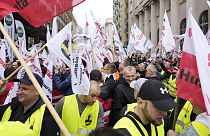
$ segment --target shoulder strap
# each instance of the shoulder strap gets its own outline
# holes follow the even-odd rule
[[[145,135],[138,124],[134,118],[136,117],[134,117],[132,112],[129,112],[124,116],[130,119],[139,131],[141,134],[143,136]]]

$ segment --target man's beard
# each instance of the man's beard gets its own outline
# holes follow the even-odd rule
[[[151,116],[150,116],[148,111],[147,108],[147,103],[145,103],[145,106],[142,110],[143,113],[148,122],[151,123],[156,126],[159,126],[163,123],[157,124],[155,120],[153,120]]]

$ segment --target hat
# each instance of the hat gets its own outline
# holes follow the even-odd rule
[[[137,91],[139,91],[143,83],[149,79],[144,78],[140,78],[137,80],[135,80],[130,83],[130,87]]]
[[[98,70],[92,70],[90,74],[90,78],[91,80],[100,81],[102,80],[102,73]]]
[[[138,96],[139,97],[144,100],[150,100],[155,106],[157,108],[163,111],[167,111],[172,109],[172,108],[176,107],[176,104],[170,96],[167,89],[162,83],[161,81],[152,79],[150,79],[143,83],[143,84],[140,89]]]
[[[15,68],[11,66],[11,67],[6,68],[4,72],[4,78],[6,78],[13,73],[16,69]],[[16,74],[15,73],[15,75],[16,75]]]
[[[19,79],[14,79],[15,82],[20,82],[31,85],[32,84],[33,84],[31,80],[28,76],[26,72],[23,77]],[[43,84],[43,80],[42,79],[38,74],[34,73],[33,74],[34,76],[38,82],[41,87]]]

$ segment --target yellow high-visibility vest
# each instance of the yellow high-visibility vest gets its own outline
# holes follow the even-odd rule
[[[127,117],[123,117],[115,124],[114,129],[122,128],[126,128],[131,135],[134,136],[149,136],[147,131],[139,121],[134,118],[135,117],[128,115],[136,121],[140,128],[142,132],[142,133],[140,132],[136,126],[132,121],[132,120]],[[151,136],[156,136],[156,132],[158,135],[159,136],[164,136],[164,126],[162,125],[158,126],[158,127],[153,125],[151,122]]]
[[[71,134],[78,136],[81,136],[86,135],[93,130],[95,130],[97,126],[98,115],[99,111],[99,102],[97,101],[91,106],[87,105],[80,117],[80,115],[78,105],[76,97],[76,94],[72,94],[74,95],[66,96],[65,98],[62,111],[62,120],[65,125],[70,133]]]
[[[189,102],[191,101],[187,101],[181,110],[178,116],[175,127],[176,132],[179,134],[184,130],[187,125],[191,123],[190,117],[193,109],[193,105]]]
[[[34,132],[29,127],[24,124],[18,121],[2,121],[4,122],[0,122],[0,135],[3,136],[36,136]]]
[[[42,106],[33,113],[32,114],[26,121],[24,124],[30,129],[32,129],[34,134],[36,135],[34,136],[40,136],[41,129],[42,125],[42,122],[45,110],[46,105],[44,103]],[[4,113],[4,114],[2,118],[1,122],[7,122],[10,118],[12,111],[10,106],[9,106]]]

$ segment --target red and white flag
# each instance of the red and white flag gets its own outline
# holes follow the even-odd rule
[[[77,5],[81,3],[86,0],[1,0],[0,4],[1,6],[0,11],[0,20],[6,15],[9,13],[14,12],[18,12],[18,14],[19,14],[32,25],[35,27],[38,27],[50,20],[54,17],[62,13],[67,11]],[[4,6],[6,7],[2,7],[2,3]],[[1,12],[2,10],[3,12],[2,14]]]
[[[178,81],[178,85],[177,92],[178,97],[191,101],[191,102],[200,106],[206,109],[207,115],[209,115],[210,111],[210,90],[209,92],[210,85],[209,80],[210,82],[210,47],[208,44],[207,40],[204,35],[199,26],[191,14],[190,12],[188,16],[187,26],[185,34],[181,63]]]

